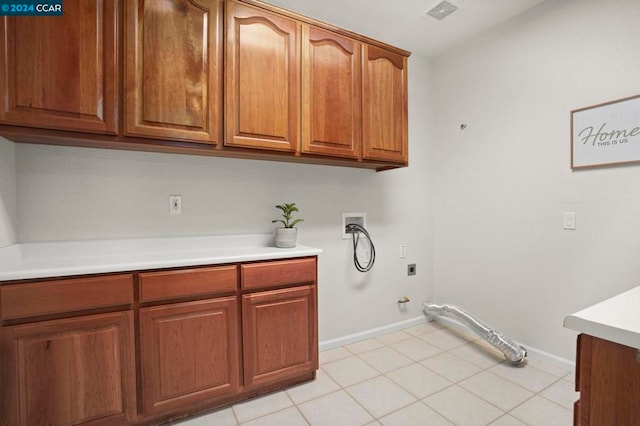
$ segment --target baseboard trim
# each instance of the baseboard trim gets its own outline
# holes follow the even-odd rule
[[[324,351],[347,345],[393,332],[434,320],[447,327],[462,331],[469,332],[468,328],[454,320],[446,317],[434,317],[422,315],[414,318],[367,330],[337,338],[319,342],[319,350]],[[575,362],[541,350],[521,342],[515,342],[526,348],[528,357],[538,360],[568,371],[575,371]]]
[[[541,361],[559,368],[569,371],[575,371],[575,362],[533,347],[522,342],[516,341],[516,343],[522,346],[526,349],[528,357]],[[431,320],[435,320],[444,326],[461,331],[469,332],[469,329],[462,324],[452,319],[445,317],[439,316],[434,318],[430,318]]]
[[[423,314],[421,316],[388,325],[367,330],[360,332],[337,338],[319,342],[319,350],[323,351],[332,349],[354,343],[404,329],[413,326],[422,324],[428,321]]]

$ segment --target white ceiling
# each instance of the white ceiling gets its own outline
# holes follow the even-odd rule
[[[413,52],[422,54],[428,57],[435,57],[464,42],[478,36],[496,26],[511,19],[545,0],[448,0],[461,8],[440,22],[422,13],[438,4],[442,0],[265,0],[268,2],[303,15],[315,18]]]

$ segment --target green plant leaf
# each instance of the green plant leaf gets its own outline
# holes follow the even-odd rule
[[[280,222],[287,228],[293,228],[297,224],[303,221],[303,219],[296,219],[291,221],[293,212],[299,212],[299,210],[295,203],[283,203],[275,206],[278,209],[282,211],[282,216],[284,220],[278,219],[280,220],[272,220],[272,223]]]

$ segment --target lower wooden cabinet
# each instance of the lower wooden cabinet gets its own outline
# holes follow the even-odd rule
[[[242,320],[243,334],[244,382],[246,387],[262,386],[305,373],[317,369],[316,303],[314,286],[302,286],[278,290],[266,291],[243,295],[243,316]]]
[[[582,426],[595,425],[640,425],[640,353],[638,349],[622,345],[585,334],[581,334],[578,338],[576,381],[576,391],[580,391],[580,400],[576,402],[574,409],[574,424]]]
[[[239,367],[237,301],[235,296],[215,299],[174,304],[140,309],[140,344],[142,375],[142,396],[143,414],[149,415],[157,414],[216,397],[237,392],[239,385]]]
[[[0,282],[0,426],[23,426],[160,424],[314,378],[318,365],[316,278],[316,257],[175,269],[15,282]]]
[[[4,327],[0,328],[0,372],[2,399],[0,424],[5,425],[107,425],[128,424],[136,418],[136,392],[133,322],[133,311],[126,311]]]

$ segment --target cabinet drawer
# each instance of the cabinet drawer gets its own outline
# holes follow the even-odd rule
[[[127,305],[133,303],[133,276],[129,274],[67,279],[0,286],[0,320],[24,318],[44,315],[78,311],[122,305]]]
[[[243,289],[255,289],[300,283],[312,283],[316,281],[316,258],[304,258],[281,261],[254,263],[241,266],[241,280]]]
[[[213,267],[181,270],[140,273],[140,302],[145,302],[206,295],[235,291],[237,287],[237,266],[223,266],[219,267]]]

